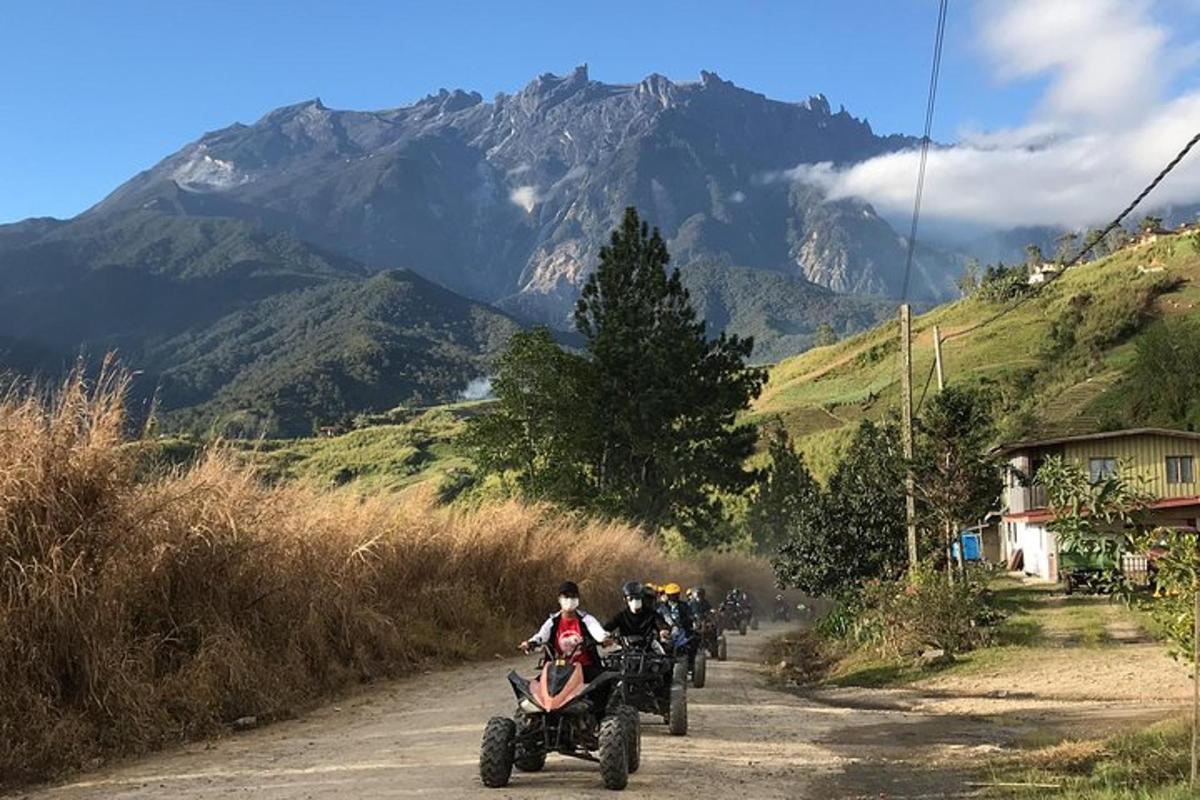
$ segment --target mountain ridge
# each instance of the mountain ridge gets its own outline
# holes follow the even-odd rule
[[[777,271],[840,290],[898,295],[905,242],[866,202],[838,201],[848,214],[821,214],[824,198],[811,186],[797,192],[781,174],[801,163],[849,163],[916,145],[911,136],[877,136],[868,124],[817,95],[802,103],[779,102],[703,71],[698,81],[675,82],[656,74],[632,84],[601,84],[582,66],[565,75],[541,74],[519,91],[486,101],[476,92],[443,89],[409,105],[373,111],[335,110],[314,99],[274,109],[250,125],[239,123],[207,133],[120,186],[83,216],[99,216],[151,202],[166,210],[162,193],[174,191],[179,213],[214,214],[255,220],[379,268],[407,267],[457,292],[564,327],[577,291],[625,206],[634,205],[659,227],[686,260],[715,261]],[[956,258],[926,251],[915,295],[933,300],[950,295]],[[845,231],[855,216],[868,218],[869,237]]]

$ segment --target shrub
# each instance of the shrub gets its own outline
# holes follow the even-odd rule
[[[914,578],[879,579],[866,582],[860,592],[848,599],[836,616],[822,622],[822,629],[829,633],[852,639],[886,657],[912,656],[929,649],[942,649],[949,655],[970,650],[987,640],[994,615],[987,602],[986,573],[981,570],[969,570],[966,576],[950,583],[944,575],[926,566],[917,570]]]

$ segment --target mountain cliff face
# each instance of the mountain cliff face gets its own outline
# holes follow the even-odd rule
[[[457,292],[548,322],[564,324],[577,291],[625,206],[632,205],[663,231],[680,265],[700,260],[776,271],[841,291],[898,294],[904,257],[903,239],[866,204],[849,201],[826,204],[814,189],[793,185],[786,171],[806,162],[850,163],[914,144],[908,137],[874,135],[869,125],[818,96],[799,104],[773,101],[704,72],[698,82],[676,83],[655,74],[635,85],[610,85],[590,80],[585,66],[565,76],[541,75],[520,92],[486,102],[476,93],[442,91],[408,107],[372,112],[331,110],[316,100],[275,110],[252,125],[238,124],[206,135],[120,187],[86,215],[97,217],[147,206],[165,213],[245,218],[298,236],[375,268],[407,267]],[[912,294],[920,299],[946,297],[958,265],[923,252]]]

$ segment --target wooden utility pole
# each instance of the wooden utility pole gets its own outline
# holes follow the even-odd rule
[[[911,322],[911,310],[906,302],[900,306],[900,326],[902,362],[902,430],[903,452],[906,462],[906,475],[905,479],[908,562],[910,570],[915,569],[918,562],[918,553],[915,515],[914,478],[911,465],[914,453],[913,430]]]
[[[1194,603],[1193,612],[1194,616],[1193,635],[1193,724],[1191,750],[1190,786],[1194,792],[1197,787],[1200,770],[1200,587],[1195,587],[1194,592]]]
[[[934,325],[932,330],[935,356],[937,387],[939,392],[945,389],[945,382],[940,333],[939,326]]]

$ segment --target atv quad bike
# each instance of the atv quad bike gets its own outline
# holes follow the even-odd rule
[[[748,606],[738,603],[731,602],[727,600],[722,603],[719,610],[721,618],[721,630],[736,629],[740,635],[745,635],[751,624],[752,612]]]
[[[621,649],[604,657],[605,668],[620,674],[620,681],[610,700],[610,711],[625,706],[650,714],[661,716],[667,725],[671,735],[679,736],[686,735],[688,727],[687,698],[688,665],[686,655],[681,652],[678,658],[672,656],[655,640],[642,637],[622,637],[618,639]]]
[[[629,773],[636,771],[640,761],[640,722],[635,710],[609,702],[606,709],[597,708],[596,699],[602,688],[615,688],[620,678],[618,673],[606,670],[590,683],[584,682],[583,667],[571,662],[571,653],[564,657],[556,656],[544,647],[538,675],[528,680],[513,671],[507,676],[519,704],[512,718],[497,716],[489,720],[484,731],[479,760],[481,781],[486,787],[497,788],[508,785],[513,767],[526,772],[541,771],[550,752],[598,763],[605,788],[618,791],[626,787]]]
[[[697,654],[697,661],[702,654],[706,658],[713,658],[723,662],[727,656],[727,646],[725,637],[722,631],[719,615],[716,610],[711,610],[698,617],[696,623],[696,632],[700,642],[700,648]],[[693,673],[700,671],[700,666],[695,666]]]

